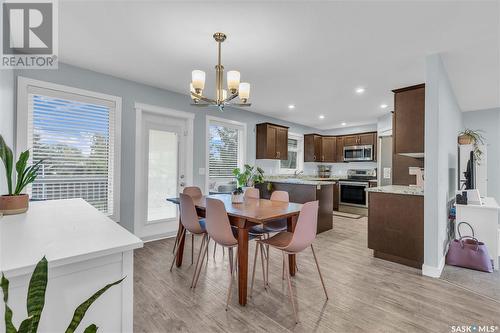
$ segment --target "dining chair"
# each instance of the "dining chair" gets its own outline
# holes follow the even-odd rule
[[[237,265],[237,249],[238,245],[237,232],[231,225],[223,202],[217,199],[207,198],[206,201],[206,230],[208,234],[208,241],[204,244],[207,248],[210,240],[224,248],[228,248],[229,256],[229,284],[226,302],[226,312],[228,307],[231,296],[234,272]],[[198,268],[194,286],[197,284],[203,264],[200,264]],[[203,263],[204,257],[206,254],[206,250],[201,250],[202,256],[201,263]],[[249,240],[254,238],[257,236],[249,235]],[[263,268],[264,266],[264,259],[261,257]],[[235,247],[236,249],[236,253],[232,252]]]
[[[190,196],[191,197],[200,197],[202,196],[202,192],[200,188],[196,186],[189,186],[184,188],[182,193]],[[192,248],[191,255],[191,264],[193,264],[194,258],[194,236],[195,235],[191,234],[191,244]],[[174,252],[179,241],[180,237],[180,232],[177,233],[179,234],[177,234],[172,252]]]
[[[204,248],[205,243],[208,243],[208,236],[206,230],[206,226],[205,219],[199,219],[196,210],[192,197],[186,194],[182,193],[180,195],[180,214],[181,222],[184,228],[181,233],[180,240],[188,230],[193,236],[198,235],[202,236],[202,241],[200,246],[200,250],[197,261],[196,266],[197,268],[200,258],[201,251],[205,249]],[[179,241],[174,253],[174,254],[170,269],[171,272],[177,256],[180,246]],[[194,279],[196,275],[196,268],[192,279],[191,285],[192,287]]]
[[[255,188],[247,188],[244,193],[244,199],[250,198],[253,199],[259,199],[260,197],[260,193],[259,189]]]
[[[290,300],[291,301],[296,323],[298,323],[298,319],[293,297],[293,292],[291,284],[290,273],[288,268],[289,264],[288,254],[296,254],[301,252],[310,246],[319,275],[327,301],[328,299],[328,295],[320,269],[318,261],[312,244],[316,237],[317,218],[319,203],[318,201],[304,203],[299,215],[294,232],[281,232],[269,238],[257,240],[258,243],[264,244],[276,249],[282,251],[283,263],[285,268]]]

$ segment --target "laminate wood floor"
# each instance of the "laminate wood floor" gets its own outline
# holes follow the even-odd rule
[[[144,248],[135,252],[134,293],[134,332],[143,332],[451,332],[451,325],[487,325],[500,326],[500,303],[442,280],[422,276],[419,270],[373,258],[372,251],[367,248],[367,218],[353,219],[334,217],[334,229],[319,235],[315,243],[315,248],[329,293],[330,299],[326,302],[310,249],[298,256],[298,272],[292,281],[300,322],[295,325],[291,306],[288,299],[286,282],[281,280],[281,253],[271,250],[270,275],[271,291],[265,292],[258,263],[254,293],[246,307],[238,306],[236,282],[229,310],[225,311],[226,291],[228,286],[227,253],[223,258],[220,246],[214,261],[211,248],[208,266],[203,269],[197,288],[193,291],[189,288],[194,267],[190,264],[191,242],[187,240],[183,267],[169,272],[172,255],[173,239],[163,240],[147,243]],[[251,242],[249,263],[253,262],[253,242]],[[197,250],[200,241],[199,237],[195,244]]]

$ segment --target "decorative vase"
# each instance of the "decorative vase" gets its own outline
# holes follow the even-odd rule
[[[472,144],[474,143],[472,138],[470,136],[466,135],[462,135],[458,137],[458,141],[459,145],[465,145]]]
[[[231,199],[232,203],[243,203],[244,199],[244,194],[242,193],[240,194],[233,194],[231,195]]]
[[[0,195],[0,211],[5,215],[12,215],[19,214],[23,213],[27,211],[29,206],[29,198],[28,194],[22,194],[18,195]]]

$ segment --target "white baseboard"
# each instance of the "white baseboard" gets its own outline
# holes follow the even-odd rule
[[[149,242],[163,239],[176,237],[177,233],[177,231],[174,231],[170,232],[156,235],[141,237],[140,237],[143,242]]]
[[[445,262],[445,256],[443,256],[440,261],[439,265],[436,267],[423,264],[422,267],[422,275],[431,277],[435,278],[439,278],[441,275],[444,268]]]

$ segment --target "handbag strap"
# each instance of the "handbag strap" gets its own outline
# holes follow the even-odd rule
[[[457,227],[458,234],[460,239],[462,238],[462,233],[461,235],[460,228],[462,224],[464,224],[468,226],[469,226],[469,229],[470,227],[472,233],[472,237],[471,238],[475,239],[475,235],[473,227],[468,223],[466,222],[460,222]]]
[[[462,236],[464,237],[460,237],[459,241],[462,249],[464,248],[464,239],[471,239],[475,241],[475,245],[476,245],[475,251],[477,252],[479,248],[479,242],[477,238],[469,236]]]

